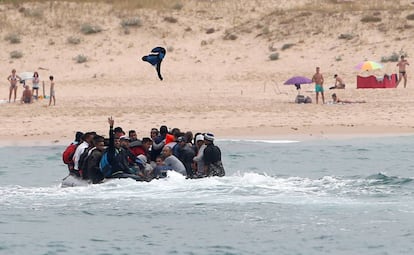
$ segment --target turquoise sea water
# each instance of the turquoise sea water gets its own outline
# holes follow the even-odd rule
[[[414,156],[414,136],[403,137],[363,138],[344,140],[321,140],[290,142],[274,141],[246,141],[224,140],[216,142],[222,149],[224,166],[227,172],[227,177],[186,180],[177,174],[172,174],[166,179],[145,183],[128,180],[117,180],[100,185],[92,185],[87,187],[59,188],[60,181],[66,174],[66,168],[61,162],[62,146],[36,147],[0,147],[0,245],[0,254],[307,254],[414,254],[414,248]]]

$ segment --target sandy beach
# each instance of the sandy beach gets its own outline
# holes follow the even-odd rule
[[[365,60],[379,61],[392,55],[406,55],[409,63],[413,53],[414,21],[407,18],[413,6],[410,1],[401,1],[391,7],[382,1],[374,1],[365,5],[350,1],[318,1],[318,8],[306,8],[308,1],[303,0],[288,4],[276,0],[242,4],[235,0],[227,1],[190,1],[172,6],[159,1],[159,5],[129,9],[102,3],[43,2],[0,5],[0,16],[4,21],[0,27],[1,38],[7,38],[16,33],[20,36],[20,43],[13,43],[7,39],[0,40],[1,77],[0,90],[0,140],[3,145],[40,144],[68,144],[72,139],[76,131],[94,131],[107,136],[108,128],[107,117],[112,116],[115,120],[115,126],[121,126],[125,130],[135,129],[140,137],[148,136],[151,128],[165,125],[195,132],[212,132],[219,138],[304,139],[315,138],[397,135],[414,135],[414,87],[411,77],[412,67],[408,65],[408,84],[394,89],[356,89],[356,75],[379,75],[397,73],[396,61],[383,62],[384,69],[367,72],[359,72],[354,66]],[[19,72],[38,71],[49,96],[49,75],[54,75],[56,86],[56,106],[48,106],[49,99],[40,99],[32,104],[8,103],[9,84],[6,78],[14,67]],[[302,85],[301,94],[312,97],[313,104],[295,104],[296,88],[282,83],[292,76],[299,75],[311,78],[318,65],[324,77],[326,102],[331,101],[331,95],[334,91],[341,99],[366,100],[365,104],[315,104],[314,84]],[[166,47],[167,53],[162,65],[163,82],[159,80],[154,67],[140,59],[156,46]],[[334,82],[334,73],[344,78],[346,89],[333,91],[328,89]],[[85,34],[80,29],[85,23],[101,27],[101,32]],[[140,25],[122,26],[124,20],[140,19]],[[362,17],[379,17],[381,21],[361,22]],[[23,56],[19,58],[10,57],[13,51],[21,52]],[[81,55],[88,59],[81,64],[77,59]],[[17,97],[19,101],[23,88],[19,86]],[[270,56],[276,53],[279,57],[271,61]]]

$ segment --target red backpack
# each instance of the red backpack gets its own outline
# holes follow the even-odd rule
[[[73,156],[75,152],[78,145],[79,144],[73,143],[66,148],[62,154],[62,159],[64,163],[68,165],[72,165],[73,167],[74,163],[73,160]]]

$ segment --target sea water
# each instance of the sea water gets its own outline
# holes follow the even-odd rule
[[[225,177],[187,180],[178,174],[170,173],[168,178],[147,183],[124,179],[85,187],[61,188],[60,183],[67,171],[60,159],[64,146],[33,147],[0,147],[0,254],[217,254],[414,254],[414,156],[414,136],[403,137],[363,138],[344,140],[273,141],[247,140],[220,140],[216,142],[222,150],[223,162],[227,173]]]

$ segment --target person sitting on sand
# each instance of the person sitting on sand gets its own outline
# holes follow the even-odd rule
[[[22,95],[21,102],[27,104],[29,104],[33,102],[33,95],[29,85],[26,85]]]
[[[341,78],[336,74],[334,75],[335,81],[335,82],[334,86],[329,88],[330,89],[345,89],[345,85],[342,79],[343,78]]]
[[[335,104],[340,103],[344,104],[359,103],[366,103],[366,101],[364,100],[355,101],[347,100],[343,100],[339,99],[335,93],[333,94],[332,95],[333,103]]]

